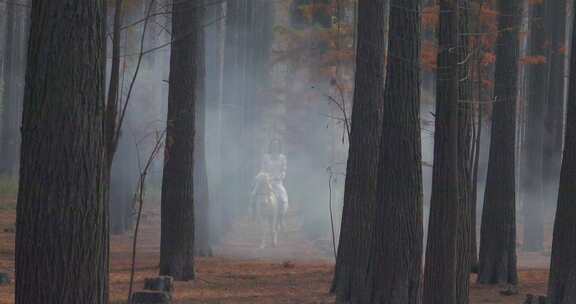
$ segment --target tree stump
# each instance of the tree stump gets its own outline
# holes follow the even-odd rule
[[[549,303],[546,297],[547,296],[538,296],[530,294],[527,294],[526,300],[525,300],[524,304],[547,304]]]
[[[168,293],[161,291],[151,291],[145,290],[147,291],[142,291],[134,293],[132,297],[132,304],[171,304],[171,297]]]
[[[146,290],[155,291],[160,291],[168,293],[171,293],[173,290],[173,278],[169,276],[160,276],[158,277],[145,279],[144,289]]]
[[[0,273],[0,285],[6,285],[12,282],[8,274],[6,273]]]
[[[508,284],[505,288],[505,289],[500,291],[500,294],[506,296],[510,296],[519,294],[517,286],[510,284]]]

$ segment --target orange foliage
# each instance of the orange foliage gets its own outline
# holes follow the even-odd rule
[[[494,53],[490,53],[486,52],[488,53],[484,53],[482,58],[481,63],[484,66],[486,66],[494,64],[496,60],[496,57]]]
[[[482,82],[483,87],[486,88],[492,88],[494,84],[494,81],[489,79],[483,79]]]
[[[432,42],[428,41],[424,41],[422,45],[421,56],[422,68],[428,71],[436,70],[437,66],[437,48]]]
[[[547,62],[547,60],[545,56],[544,56],[538,55],[540,56],[524,56],[524,57],[520,59],[520,63],[530,65],[534,65],[543,64]]]
[[[426,29],[430,29],[435,30],[438,25],[439,19],[439,6],[437,5],[431,5],[433,6],[424,7],[422,10],[422,26]]]

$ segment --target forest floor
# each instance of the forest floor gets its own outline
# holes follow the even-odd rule
[[[175,283],[175,303],[249,303],[253,304],[308,303],[334,303],[334,298],[328,294],[333,270],[333,259],[322,246],[307,240],[301,236],[296,221],[292,220],[282,237],[279,248],[261,250],[257,248],[258,242],[255,226],[247,222],[236,225],[230,235],[215,250],[215,258],[199,258],[197,262],[197,280],[193,282]],[[526,293],[543,294],[546,288],[548,256],[540,254],[529,254],[519,253],[520,275],[519,296],[501,296],[499,287],[486,287],[477,285],[471,277],[471,304],[493,303],[514,304],[522,304]],[[136,291],[142,287],[144,278],[157,276],[159,255],[159,213],[157,209],[146,212],[138,244],[136,280],[135,285]],[[125,303],[127,294],[129,279],[132,236],[128,235],[113,236],[111,257],[112,269],[110,281],[111,287],[111,303]],[[7,272],[13,279],[14,271],[14,241],[15,203],[13,198],[0,197],[0,272]],[[0,304],[14,303],[14,283],[0,287]]]

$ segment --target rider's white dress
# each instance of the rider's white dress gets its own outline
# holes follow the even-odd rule
[[[281,203],[283,211],[286,212],[288,208],[288,197],[287,192],[283,184],[286,174],[287,163],[286,156],[283,154],[271,155],[273,154],[265,154],[263,159],[262,170],[267,173],[271,176],[271,182],[274,193],[279,202]]]

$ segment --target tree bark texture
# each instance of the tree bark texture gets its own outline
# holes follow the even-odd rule
[[[205,8],[200,8],[204,0],[184,0],[173,3],[172,14],[173,41],[170,62],[168,118],[166,134],[165,160],[162,185],[160,275],[172,276],[176,280],[185,281],[194,279],[194,237],[195,233],[194,212],[194,190],[195,118],[196,103],[203,98],[204,67],[202,15]]]
[[[423,304],[457,304],[457,285],[464,282],[458,281],[457,270],[459,256],[458,247],[460,223],[463,207],[460,200],[459,193],[460,178],[459,173],[459,144],[459,109],[458,105],[459,93],[459,77],[458,62],[461,54],[458,49],[459,41],[459,12],[457,0],[440,0],[439,5],[440,12],[438,36],[439,45],[437,79],[434,139],[434,162],[429,227],[425,267]]]
[[[355,98],[346,182],[342,229],[333,288],[340,303],[364,303],[409,304],[421,302],[422,234],[422,190],[420,120],[419,114],[420,82],[419,58],[420,52],[420,35],[419,0],[393,0],[390,4],[390,15],[388,57],[385,74],[382,54],[385,49],[385,21],[386,1],[359,1],[358,47]],[[381,128],[373,125],[378,119],[381,107],[383,111]],[[381,87],[387,74],[383,92]],[[378,103],[379,99],[383,99],[383,104]],[[373,140],[379,134],[378,141]]]
[[[459,205],[457,240],[457,278],[456,293],[457,303],[462,304],[468,303],[469,295],[469,276],[472,269],[472,265],[477,263],[476,229],[475,225],[476,193],[474,185],[475,181],[473,175],[475,156],[476,152],[474,138],[476,132],[474,123],[475,111],[479,112],[470,101],[473,100],[473,89],[474,85],[472,73],[472,65],[475,55],[468,33],[472,32],[471,15],[472,4],[471,0],[459,0],[459,29],[458,64],[459,84],[458,91],[459,95],[458,110],[458,145]]]
[[[376,223],[378,242],[376,248],[376,258],[369,260],[374,264],[372,269],[381,282],[374,297],[378,303],[395,304],[407,304],[420,303],[423,245],[423,203],[420,113],[420,38],[421,21],[418,13],[421,9],[419,0],[394,0],[389,2],[389,22],[388,59],[384,97],[384,110],[379,162],[377,218]]]
[[[546,14],[547,32],[550,36],[547,41],[547,59],[550,66],[548,72],[548,94],[545,111],[545,129],[543,157],[543,179],[545,183],[545,197],[548,202],[552,202],[556,201],[559,181],[562,153],[564,121],[565,93],[565,54],[566,48],[565,44],[567,17],[567,9],[566,0],[558,0],[554,1],[545,1],[546,9]]]
[[[521,16],[521,1],[515,0],[499,1],[499,11],[498,24],[499,34],[497,39],[495,81],[491,137],[488,168],[481,227],[481,232],[478,282],[482,284],[496,284],[500,283],[517,284],[516,227],[516,197],[515,193],[516,183],[515,171],[516,119],[518,88],[517,84],[519,51],[519,31]]]
[[[565,143],[558,198],[558,204],[554,229],[551,263],[548,290],[548,299],[550,304],[563,304],[576,303],[576,209],[575,200],[576,178],[575,174],[576,170],[576,57],[574,53],[576,46],[576,24],[575,22],[572,34],[572,54],[570,61],[569,93],[567,107],[567,118]]]
[[[105,3],[101,0],[75,1],[71,0],[55,1],[33,0],[31,8],[32,16],[24,106],[23,110],[21,164],[17,210],[15,302],[19,304],[41,303],[56,304],[93,303],[102,304],[107,303],[107,215],[105,211],[102,183],[104,164],[103,122],[105,67]]]
[[[341,303],[379,303],[369,299],[371,284],[367,283],[366,256],[373,246],[374,241],[372,237],[375,206],[377,205],[377,189],[379,149],[381,137],[383,100],[384,96],[385,71],[386,67],[384,58],[386,37],[384,17],[386,1],[380,0],[360,0],[358,8],[359,19],[354,100],[351,119],[352,120],[345,187],[343,214],[335,274],[332,289]]]

